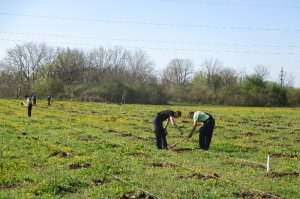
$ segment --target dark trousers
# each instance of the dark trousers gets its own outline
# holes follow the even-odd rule
[[[166,149],[167,147],[166,133],[163,127],[163,122],[159,120],[158,116],[157,115],[154,119],[154,125],[156,140],[156,144],[158,149]]]
[[[28,107],[28,117],[31,117],[32,108],[32,104],[29,104]]]
[[[199,130],[199,142],[200,148],[204,150],[208,150],[211,142],[212,137],[215,124],[215,121],[213,117],[211,115],[208,120],[206,122],[205,121],[203,125]]]

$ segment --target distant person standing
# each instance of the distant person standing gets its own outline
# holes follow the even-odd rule
[[[32,95],[33,106],[34,105],[36,105],[36,99],[35,95]]]
[[[51,103],[51,96],[49,95],[47,96],[48,106],[52,106]]]
[[[172,123],[173,127],[180,131],[181,134],[183,134],[183,132],[175,123],[174,118],[178,118],[181,117],[181,112],[179,111],[166,110],[158,113],[157,114],[154,119],[154,125],[156,140],[157,148],[160,149],[168,149],[166,137],[167,133],[166,129],[170,121]],[[164,128],[163,126],[163,123],[166,119],[167,121]]]
[[[215,125],[215,121],[212,115],[206,112],[202,111],[197,111],[195,112],[189,112],[189,118],[193,118],[194,122],[192,129],[189,135],[188,134],[188,138],[191,138],[196,129],[199,124],[199,122],[202,122],[203,123],[199,130],[199,142],[200,148],[204,150],[208,150],[211,142],[213,132]]]
[[[26,98],[26,102],[21,104],[23,104],[23,105],[28,107],[28,117],[31,117],[32,109],[32,98],[31,97],[26,95],[25,98]]]

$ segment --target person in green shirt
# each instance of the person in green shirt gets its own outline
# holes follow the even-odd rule
[[[212,115],[206,112],[202,111],[198,111],[194,112],[189,112],[189,118],[192,118],[194,121],[192,129],[189,135],[188,134],[188,138],[191,138],[200,122],[202,125],[199,130],[199,142],[200,148],[204,150],[208,150],[211,142],[213,132],[215,125],[215,121]]]

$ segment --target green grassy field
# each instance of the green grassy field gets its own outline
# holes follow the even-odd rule
[[[250,108],[199,106],[164,106],[142,105],[123,105],[99,103],[54,102],[52,107],[48,107],[46,102],[38,101],[38,105],[33,107],[32,119],[27,117],[26,107],[20,105],[21,101],[17,100],[2,100],[0,102],[0,123],[1,159],[0,198],[152,198],[300,198],[300,163],[299,159],[300,151],[300,108]],[[187,118],[187,112],[197,110],[205,110],[211,112],[216,120],[216,126],[209,152],[198,150],[198,134],[194,135],[190,140],[181,143],[172,150],[157,150],[155,144],[152,121],[154,116],[157,112],[166,109],[180,110],[184,113],[182,118],[176,119],[176,123],[184,129],[186,137],[192,126],[192,121]],[[174,129],[169,127],[168,143],[172,144],[184,138]],[[266,162],[268,153],[270,157],[271,172],[266,173]]]

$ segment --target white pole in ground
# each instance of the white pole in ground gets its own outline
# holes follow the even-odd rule
[[[270,156],[268,154],[267,159],[267,172],[271,171],[270,170]]]

